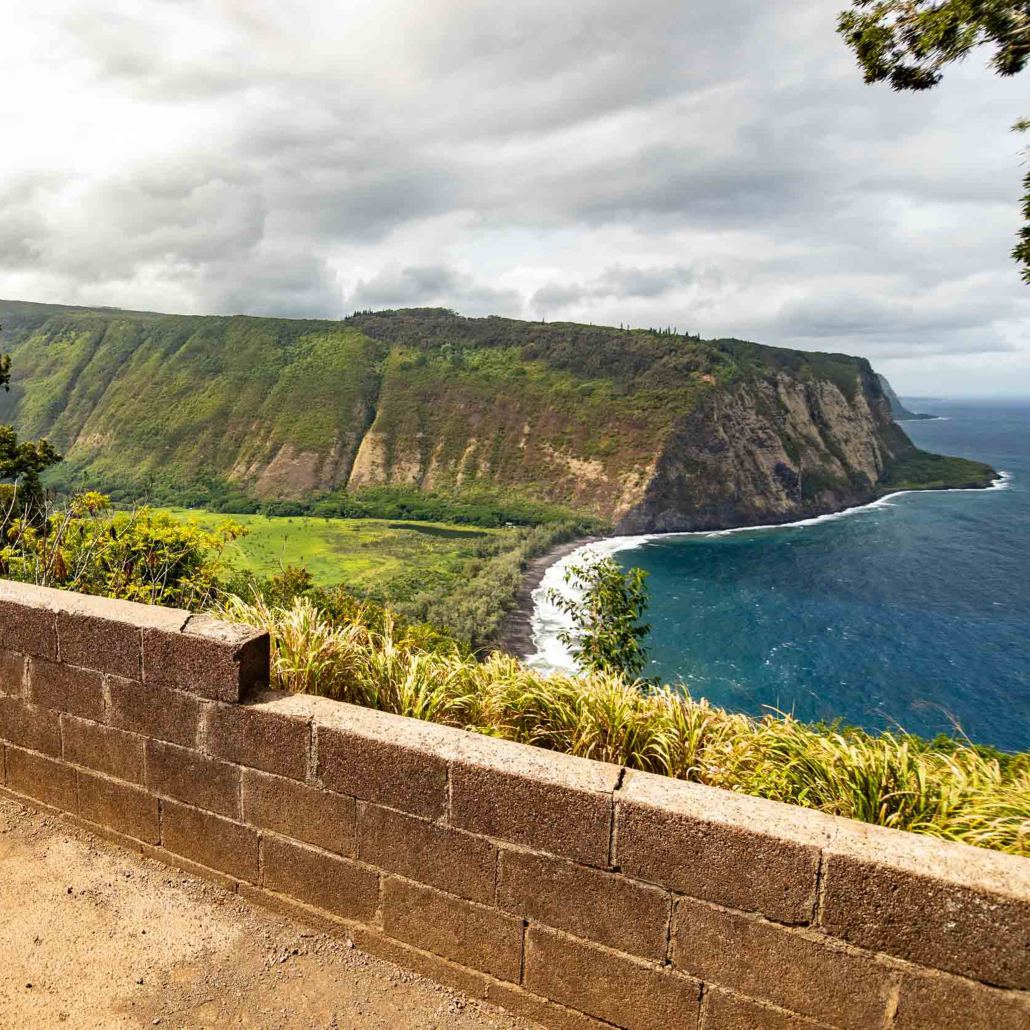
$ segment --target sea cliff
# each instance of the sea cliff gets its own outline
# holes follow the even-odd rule
[[[743,341],[559,323],[541,324],[499,318],[469,319],[439,308],[363,313],[338,321],[181,316],[0,301],[0,348],[13,354],[15,376],[10,395],[0,395],[0,423],[11,422],[28,438],[48,436],[67,458],[55,471],[55,485],[139,488],[155,483],[233,491],[256,498],[301,498],[386,485],[453,494],[475,492],[536,499],[602,517],[619,533],[704,529],[787,521],[870,501],[891,482],[914,483],[902,473],[919,454],[894,420],[880,381],[864,358],[770,348]],[[988,484],[993,470],[967,462],[962,475]]]

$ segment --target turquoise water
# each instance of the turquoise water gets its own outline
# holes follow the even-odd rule
[[[974,740],[1009,749],[1030,748],[1030,402],[923,402],[916,407],[947,419],[903,424],[913,441],[925,450],[983,460],[1011,475],[1003,490],[901,494],[871,507],[805,525],[713,535],[683,535],[658,538],[614,554],[621,565],[647,569],[652,598],[651,673],[668,682],[683,680],[694,696],[704,696],[720,706],[756,714],[772,708],[805,720],[836,719],[877,730],[894,726],[929,736],[957,725]]]

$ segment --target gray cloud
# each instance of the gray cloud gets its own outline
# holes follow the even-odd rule
[[[204,309],[217,313],[266,315],[301,318],[340,318],[345,314],[341,284],[336,273],[323,258],[294,251],[266,251],[262,249],[250,253],[244,266],[229,261],[205,266],[200,274],[194,271],[187,273],[186,284],[204,298]]]
[[[0,187],[0,268],[6,280],[36,299],[184,310],[332,316],[352,307],[442,304],[473,314],[551,314],[588,321],[678,325],[711,335],[749,335],[774,343],[901,358],[932,353],[968,356],[970,369],[984,375],[983,354],[1008,354],[1004,382],[1030,384],[1025,291],[1008,256],[1019,221],[1019,142],[1006,129],[1023,111],[1022,84],[990,77],[975,60],[949,73],[941,89],[909,97],[866,86],[834,32],[835,8],[818,0],[726,1],[717,7],[662,0],[642,6],[615,0],[534,1],[498,8],[457,0],[428,5],[402,0],[344,5],[196,0],[56,0],[41,13],[16,12],[7,28],[21,44],[0,69],[0,122],[18,146],[7,152]]]
[[[696,274],[680,265],[663,268],[636,268],[617,265],[604,270],[601,274],[582,284],[549,283],[536,290],[530,301],[532,307],[541,313],[576,306],[593,300],[641,298],[651,300],[664,297],[696,280]]]
[[[445,265],[386,267],[368,281],[360,280],[348,299],[348,306],[353,309],[375,308],[379,309],[403,306],[442,306],[458,309],[470,315],[500,314],[521,315],[522,299],[518,291],[498,289],[478,283],[473,276]]]

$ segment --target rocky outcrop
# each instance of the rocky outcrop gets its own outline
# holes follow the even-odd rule
[[[862,374],[858,388],[849,399],[835,383],[820,379],[806,383],[782,374],[761,382],[750,382],[708,397],[702,405],[679,421],[662,445],[653,474],[637,503],[617,519],[617,532],[628,533],[700,530],[786,522],[869,502],[877,496],[876,485],[891,462],[903,459],[914,447],[893,422],[887,402],[873,374]]]
[[[877,378],[888,400],[894,419],[900,421],[934,420],[938,416],[912,412],[905,407],[898,396],[884,376],[878,374]]]

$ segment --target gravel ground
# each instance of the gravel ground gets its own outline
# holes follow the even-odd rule
[[[5,944],[0,974],[0,1027],[41,1028],[64,1026],[91,1030],[160,1026],[164,1028],[259,1028],[263,1030],[339,1030],[356,1027],[401,1030],[541,1030],[537,1026],[365,954],[345,940],[320,933],[254,906],[232,893],[91,836],[57,819],[0,798],[0,940]]]

